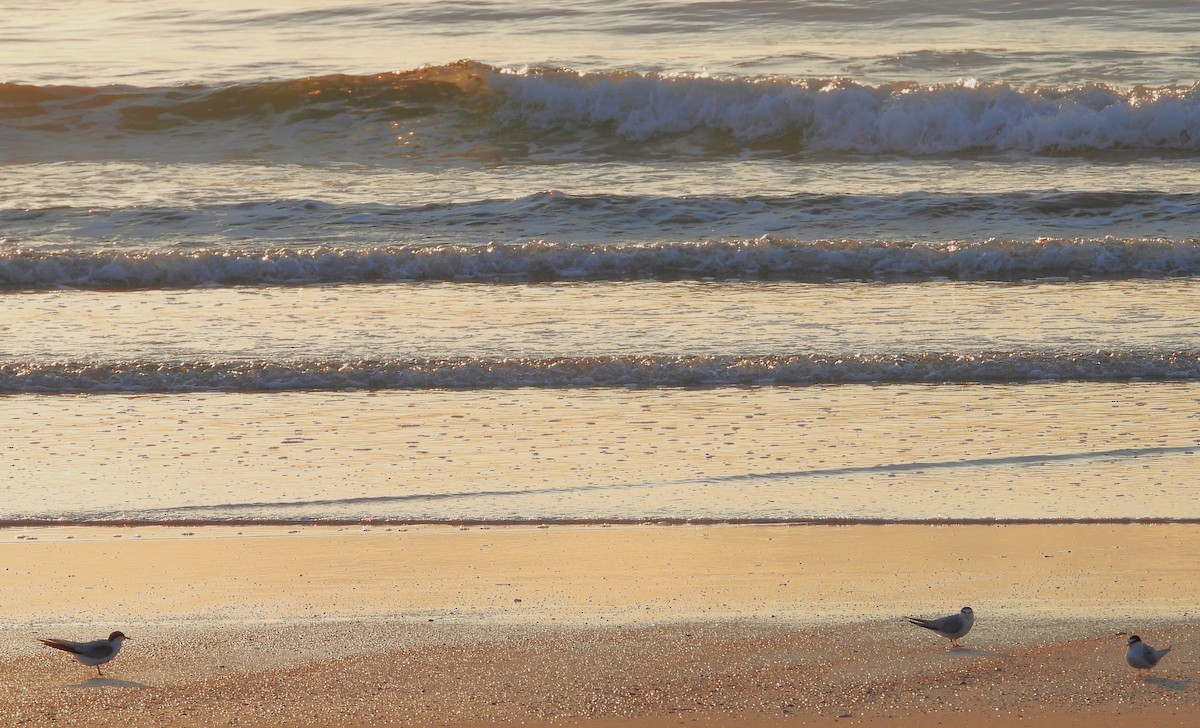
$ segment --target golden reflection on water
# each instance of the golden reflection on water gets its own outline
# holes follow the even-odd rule
[[[342,519],[470,521],[697,519],[799,520],[1052,519],[1200,518],[1200,500],[1191,484],[1200,384],[1090,384],[1031,385],[871,385],[723,389],[418,391],[320,393],[55,396],[18,395],[6,397],[4,520],[49,514],[75,520],[193,521]]]

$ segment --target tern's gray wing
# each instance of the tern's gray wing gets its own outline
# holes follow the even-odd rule
[[[106,640],[78,644],[76,654],[86,657],[96,659],[101,659],[113,656],[115,650],[113,644]]]
[[[935,631],[952,633],[961,630],[964,625],[962,615],[956,614],[933,620],[915,620],[914,623],[918,625]]]
[[[1154,666],[1157,661],[1157,657],[1154,650],[1147,645],[1139,642],[1132,647],[1132,657],[1133,661],[1149,667]]]
[[[1144,643],[1139,643],[1138,645],[1140,658],[1150,666],[1155,666],[1166,653],[1170,651],[1170,647],[1164,649],[1158,650]]]
[[[114,648],[110,642],[104,640],[82,643],[53,638],[40,640],[41,643],[49,647],[90,658],[99,659],[109,657],[114,654]]]

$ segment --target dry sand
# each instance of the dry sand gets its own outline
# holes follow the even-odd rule
[[[1200,689],[1195,678],[1200,650],[1200,526],[1023,525],[1019,526],[780,526],[332,529],[56,529],[0,531],[0,637],[12,646],[0,669],[0,725],[575,725],[602,728],[679,725],[1049,726],[1200,725]],[[120,628],[133,637],[103,677],[36,643],[36,637],[92,638]],[[933,616],[973,605],[979,620],[960,650],[902,620],[905,612]],[[1152,644],[1176,648],[1151,675],[1136,674],[1123,663],[1124,634],[1135,631]]]

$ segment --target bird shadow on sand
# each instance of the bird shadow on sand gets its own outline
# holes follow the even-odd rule
[[[128,688],[149,688],[150,686],[136,682],[100,677],[95,677],[71,687],[80,688],[92,688],[105,687]]]
[[[1153,676],[1147,676],[1144,680],[1145,683],[1159,687],[1180,692],[1185,692],[1191,689],[1191,681],[1186,679],[1172,678]]]

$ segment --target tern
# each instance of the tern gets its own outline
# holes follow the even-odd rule
[[[106,663],[116,657],[126,639],[131,639],[119,631],[113,631],[108,638],[86,642],[77,642],[52,638],[38,640],[43,644],[49,647],[67,652],[73,655],[74,659],[83,665],[96,667],[99,676],[103,676],[99,666]]]
[[[1139,636],[1134,635],[1129,637],[1127,641],[1128,647],[1126,655],[1126,661],[1132,668],[1150,670],[1159,662],[1161,658],[1171,651],[1171,646],[1157,651],[1149,645],[1143,642]]]
[[[957,640],[967,634],[972,629],[974,617],[972,608],[968,606],[961,609],[960,613],[930,620],[912,617],[905,617],[911,624],[932,630],[942,636],[949,639],[952,647],[958,647]]]

